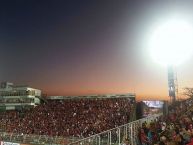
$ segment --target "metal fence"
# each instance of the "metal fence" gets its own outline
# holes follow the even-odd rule
[[[0,132],[0,137],[2,141],[4,141],[16,143],[23,143],[35,145],[60,145],[69,144],[69,143],[74,141],[78,139],[76,138],[66,138],[58,136],[52,136],[54,137],[44,135],[40,135],[24,134],[26,135],[22,134],[14,133]]]
[[[140,127],[141,127],[143,122],[149,123],[154,120],[161,116],[163,114],[157,114],[138,120],[134,121],[124,125],[114,128],[98,134],[82,139],[79,140],[74,142],[69,143],[68,145],[120,145],[126,138],[130,140],[131,145],[135,145],[139,144],[138,132]]]

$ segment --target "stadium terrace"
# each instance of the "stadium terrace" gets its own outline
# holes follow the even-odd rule
[[[168,106],[164,102],[164,106],[160,113],[161,103],[159,101],[153,102],[153,106],[151,105],[151,101],[145,101],[141,103],[137,103],[135,100],[135,94],[130,93],[126,94],[91,95],[85,96],[51,96],[43,97],[40,90],[25,86],[15,86],[11,83],[4,82],[1,84],[0,95],[0,109],[0,130],[1,144],[12,145],[10,144],[19,145],[23,144],[38,145],[60,145],[95,144],[102,145],[100,144],[135,145],[152,145],[156,144],[163,145],[169,144],[180,145],[191,144],[193,133],[192,125],[193,125],[192,116],[193,112],[192,99],[188,99],[183,101],[177,102]],[[139,112],[137,112],[139,104],[143,104],[141,108],[145,107],[145,117],[141,116],[137,118],[135,117],[139,116]],[[158,108],[156,108],[156,104],[158,104]],[[156,109],[160,112],[155,112]]]

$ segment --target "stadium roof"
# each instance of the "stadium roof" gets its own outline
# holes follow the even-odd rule
[[[137,96],[133,93],[129,93],[127,94],[111,94],[97,95],[89,95],[75,96],[48,96],[45,98],[50,99],[94,99],[98,98],[98,99],[102,98],[100,99],[111,98],[134,98]]]

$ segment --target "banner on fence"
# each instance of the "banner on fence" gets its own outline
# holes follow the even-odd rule
[[[18,143],[6,142],[1,141],[1,145],[21,145]]]

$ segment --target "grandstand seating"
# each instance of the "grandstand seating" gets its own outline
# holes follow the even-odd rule
[[[153,118],[149,117],[146,119],[150,118],[150,121],[146,121],[145,118],[120,126],[117,128],[112,129],[108,131],[102,132],[99,134],[73,142],[70,143],[70,145],[87,144],[96,144],[94,143],[103,144],[112,144],[137,145],[141,145],[139,144],[146,145],[192,145],[193,143],[193,104],[192,106],[193,101],[192,99],[188,99],[188,100],[176,102],[169,107],[169,114],[165,116],[161,116],[157,118]],[[113,133],[116,136],[112,137]]]
[[[69,137],[67,136],[82,137],[86,137],[121,125],[129,122],[130,112],[131,114],[131,109],[133,105],[128,98],[118,98],[96,99],[79,99],[73,100],[69,99],[65,100],[48,100],[47,102],[40,105],[32,109],[28,110],[24,110],[19,112],[17,111],[9,111],[0,113],[0,119],[1,129],[3,129],[7,132],[25,134],[47,135],[52,136],[62,136]]]
[[[192,144],[193,130],[192,125],[193,127],[193,100],[189,99],[184,101],[177,102],[169,107],[169,113],[167,116],[163,116],[159,118],[149,118],[150,123],[145,119],[135,121],[126,125],[128,123],[133,105],[128,98],[120,98],[96,99],[79,99],[73,100],[69,99],[65,100],[50,100],[32,109],[19,111],[8,111],[0,113],[0,128],[10,133],[0,135],[2,139],[7,141],[12,140],[19,140],[24,142],[31,139],[36,140],[36,144],[47,141],[48,142],[61,142],[58,144],[69,144],[71,145],[88,143],[95,142],[93,143],[99,142],[107,144],[116,143],[121,144],[130,144],[135,145],[140,142],[144,144],[153,144],[164,145],[173,144],[179,145]],[[88,137],[75,142],[66,139],[70,136],[81,138]],[[62,136],[65,138],[53,138],[53,136]],[[41,136],[46,135],[48,136]]]

